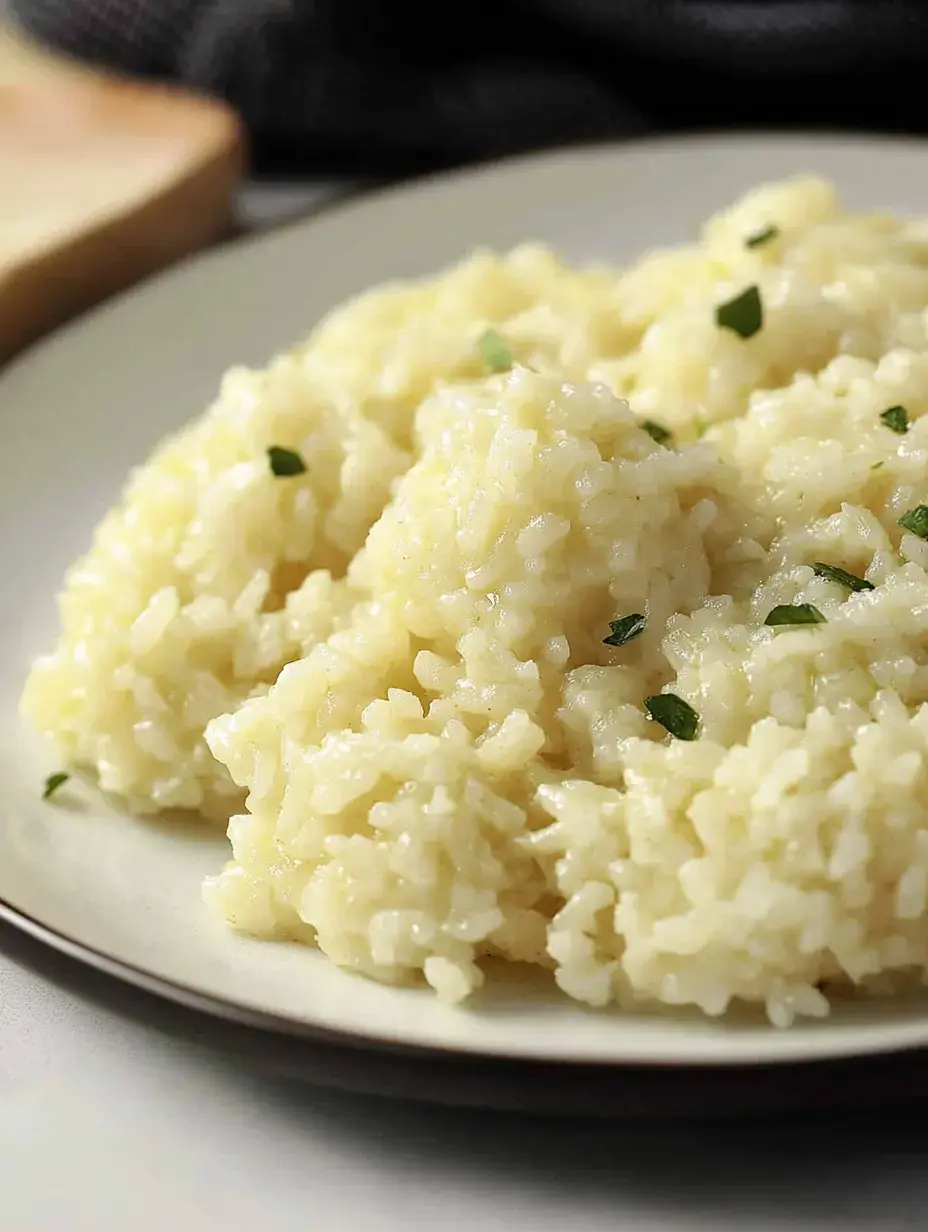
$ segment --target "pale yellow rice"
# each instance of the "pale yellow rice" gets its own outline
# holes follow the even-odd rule
[[[843,212],[829,184],[810,178],[760,188],[707,224],[699,244],[646,256],[632,271],[574,270],[532,245],[501,258],[484,252],[427,283],[380,288],[333,314],[302,347],[260,372],[230,372],[213,407],[138,470],[61,594],[62,637],[55,653],[37,664],[22,699],[26,714],[135,812],[192,807],[228,823],[234,859],[204,890],[208,903],[239,930],[317,944],[336,963],[391,983],[422,979],[452,1002],[480,987],[487,955],[542,965],[567,995],[594,1005],[689,1005],[718,1016],[734,1001],[759,1002],[776,1025],[827,1014],[833,985],[888,992],[928,972],[928,542],[898,525],[899,516],[928,499],[928,224]],[[699,712],[699,739],[675,740],[644,712],[643,699],[664,689]],[[764,327],[749,339],[718,326],[715,308],[752,285],[760,290]],[[811,602],[825,622],[773,629],[763,622],[774,605]],[[512,371],[487,375],[478,340],[492,326],[514,354]],[[604,645],[611,619],[646,613],[646,632],[621,648]],[[307,473],[275,478],[265,454],[271,444],[299,451]],[[812,572],[820,560],[872,582],[859,593]],[[896,434],[879,417],[890,406],[905,406],[911,430]],[[640,426],[647,419],[673,431],[665,446]],[[744,241],[771,226],[777,234],[754,247]]]

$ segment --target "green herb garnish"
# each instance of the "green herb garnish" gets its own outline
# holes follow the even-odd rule
[[[610,622],[611,633],[603,640],[603,644],[614,647],[619,647],[625,645],[643,632],[646,625],[646,618],[643,614],[635,613]]]
[[[763,327],[763,309],[759,289],[756,285],[752,285],[736,297],[716,307],[715,318],[718,327],[730,330],[744,339],[750,338]]]
[[[869,591],[875,589],[874,584],[867,580],[852,574],[839,567],[834,566],[821,562],[815,562],[812,566],[814,574],[819,577],[835,582],[854,592]]]
[[[824,623],[826,619],[822,613],[811,603],[794,603],[774,606],[768,614],[764,622],[765,626],[784,626],[813,625]]]
[[[657,444],[666,445],[673,440],[672,434],[668,429],[656,421],[650,420],[645,420],[640,425]]]
[[[63,785],[68,781],[71,776],[65,772],[57,772],[50,775],[46,778],[42,795],[42,800],[48,800]]]
[[[871,471],[875,471],[883,467],[885,463],[881,460],[871,466]]]
[[[647,697],[644,701],[644,706],[650,718],[661,724],[675,738],[686,741],[696,740],[700,722],[698,713],[685,700],[671,693],[664,693]]]
[[[513,364],[512,351],[498,332],[493,329],[487,329],[478,341],[478,348],[481,359],[487,368],[496,373],[510,370]]]
[[[907,411],[904,406],[899,405],[888,408],[880,414],[880,419],[886,427],[899,434],[904,434],[908,432],[910,425]]]
[[[299,453],[286,448],[274,445],[268,448],[267,453],[271,471],[277,477],[292,477],[306,472],[307,468],[303,459]]]
[[[928,505],[918,505],[898,519],[898,524],[922,539],[928,539]]]
[[[780,234],[780,229],[774,225],[770,225],[765,228],[747,237],[744,242],[746,248],[752,249],[763,245],[777,238]]]

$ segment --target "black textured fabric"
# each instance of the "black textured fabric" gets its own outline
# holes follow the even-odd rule
[[[454,163],[567,141],[697,126],[795,125],[915,130],[928,129],[928,109],[919,79],[928,61],[928,0],[470,0],[445,6],[423,0],[13,0],[14,13],[33,34],[65,51],[136,74],[177,81],[226,98],[243,114],[264,159],[362,172],[393,172]]]

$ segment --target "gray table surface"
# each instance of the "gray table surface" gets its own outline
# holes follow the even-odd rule
[[[15,937],[0,926],[0,1228],[5,1232],[209,1232],[294,1232],[470,1229],[545,1232],[695,1232],[699,1230],[890,1232],[928,1228],[928,1129],[880,1119],[748,1126],[668,1125],[647,1128],[450,1111],[338,1094],[256,1076],[121,1017],[113,1009],[42,979],[15,959]],[[242,196],[242,218],[259,225],[295,215],[344,186],[283,184],[250,189]]]

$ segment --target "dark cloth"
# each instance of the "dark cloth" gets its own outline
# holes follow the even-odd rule
[[[276,163],[362,173],[399,173],[577,140],[700,127],[805,126],[921,131],[928,126],[928,108],[919,79],[928,61],[928,0],[469,0],[465,3],[412,0],[13,0],[14,13],[29,31],[59,49],[130,73],[179,82],[225,98],[243,114],[260,157]]]

